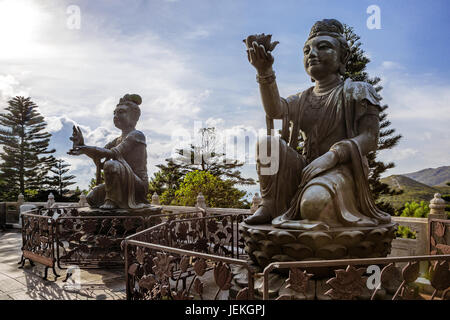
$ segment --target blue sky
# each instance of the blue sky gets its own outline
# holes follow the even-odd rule
[[[46,117],[52,135],[52,145],[57,148],[57,155],[70,162],[80,187],[85,188],[94,173],[93,165],[85,158],[65,155],[71,145],[69,139],[72,123],[81,125],[89,144],[103,145],[118,134],[112,123],[112,110],[124,93],[138,93],[143,97],[142,116],[138,127],[147,137],[149,158],[148,167],[150,175],[156,170],[155,166],[169,156],[175,146],[171,134],[184,130],[193,133],[195,121],[216,126],[220,132],[242,137],[250,131],[265,129],[264,112],[261,105],[254,70],[248,63],[242,38],[255,33],[271,33],[280,43],[274,51],[275,61],[274,66],[281,95],[286,96],[312,86],[301,64],[301,49],[313,23],[324,18],[335,18],[353,27],[361,37],[363,48],[371,58],[368,70],[370,75],[382,77],[384,103],[389,104],[389,118],[393,127],[404,136],[397,148],[380,154],[381,159],[395,162],[397,166],[386,174],[406,173],[429,167],[449,165],[450,147],[448,124],[450,120],[450,68],[449,64],[450,48],[448,39],[450,3],[446,1],[308,1],[192,0],[64,1],[0,0],[0,36],[4,45],[0,51],[0,109],[4,108],[8,99],[15,95],[29,95],[39,105],[41,113]],[[378,5],[381,10],[381,29],[368,30],[366,21],[369,16],[366,12],[369,5]],[[78,5],[81,15],[80,29],[69,29],[66,24],[69,16],[66,11],[69,5]],[[255,165],[250,163],[244,167],[244,175],[256,178]]]

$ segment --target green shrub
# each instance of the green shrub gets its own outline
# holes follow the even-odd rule
[[[405,202],[404,209],[396,213],[402,217],[410,217],[425,218],[428,216],[430,209],[428,205],[429,204],[424,201],[420,201],[420,203],[414,201],[409,202]]]
[[[396,231],[396,236],[400,238],[412,239],[416,239],[416,232],[411,230],[409,227],[405,226],[399,226],[397,232]]]

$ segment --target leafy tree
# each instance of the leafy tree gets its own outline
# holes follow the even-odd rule
[[[377,160],[378,151],[390,149],[397,145],[402,136],[399,134],[395,134],[395,129],[390,128],[391,123],[387,118],[386,111],[389,105],[383,105],[381,109],[380,118],[380,131],[378,145],[378,150],[367,155],[370,173],[369,174],[369,183],[374,199],[378,200],[381,195],[397,195],[402,192],[391,189],[387,184],[380,182],[381,174],[387,170],[395,167],[394,162],[385,163],[381,161]],[[370,83],[375,89],[379,94],[383,87],[378,83],[382,80],[378,77],[371,78],[365,70],[367,65],[370,61],[361,46],[360,37],[354,33],[354,29],[344,24],[344,35],[350,47],[351,54],[347,66],[344,78],[350,78],[355,81],[364,81]],[[391,214],[394,214],[395,209],[387,202],[378,201],[377,206],[382,210]]]
[[[238,208],[249,207],[249,203],[245,200],[241,200],[247,193],[236,188],[231,180],[223,180],[207,171],[202,171],[196,170],[186,174],[180,188],[175,193],[176,197],[173,199],[172,204],[186,206],[194,206],[198,195],[201,191],[205,198],[207,205],[211,207],[234,208]]]
[[[400,225],[396,233],[397,237],[411,239],[416,239],[416,231],[412,231],[409,227]]]
[[[181,162],[184,169],[189,172],[194,170],[207,171],[213,175],[220,178],[229,180],[238,185],[253,185],[257,183],[251,178],[245,178],[241,176],[241,172],[237,169],[243,166],[245,164],[237,160],[233,160],[226,158],[226,154],[217,150],[218,146],[216,140],[215,128],[201,128],[200,132],[202,136],[201,145],[190,145],[189,149],[181,149],[177,151],[180,156],[177,160]]]
[[[8,101],[8,106],[5,113],[0,113],[0,142],[3,146],[3,150],[0,153],[0,159],[4,161],[0,165],[0,178],[4,180],[6,184],[5,197],[11,199],[16,198],[19,193],[25,194],[25,189],[42,189],[51,163],[54,158],[50,155],[56,151],[54,149],[50,150],[48,148],[51,135],[45,130],[47,125],[43,118],[37,110],[37,105],[28,98],[18,96]]]
[[[68,175],[70,165],[66,163],[63,159],[58,159],[55,164],[53,168],[49,170],[55,174],[52,178],[52,185],[57,188],[61,197],[64,197],[64,194],[70,191],[66,188],[74,184],[77,182],[71,181],[76,177],[73,175]]]

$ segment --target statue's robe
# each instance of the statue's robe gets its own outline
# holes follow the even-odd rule
[[[379,121],[380,103],[381,98],[370,84],[363,82],[356,82],[348,79],[331,91],[320,106],[311,102],[312,87],[300,93],[281,100],[283,113],[281,139],[279,143],[279,171],[274,175],[259,175],[263,201],[274,202],[272,211],[273,225],[282,227],[302,229],[314,228],[318,225],[303,221],[299,206],[306,189],[314,185],[319,185],[328,191],[332,199],[337,221],[342,226],[371,226],[390,222],[390,216],[377,208],[371,195],[368,182],[368,176],[369,170],[366,155],[361,153],[362,149],[355,137],[359,135],[359,120],[366,115],[375,115],[374,121]],[[349,161],[339,164],[335,167],[316,176],[305,185],[300,188],[302,170],[315,159],[327,152],[336,143],[344,144],[349,156]],[[299,144],[299,134],[303,135],[303,154],[301,155],[295,150]]]
[[[111,150],[114,154],[114,158],[105,160],[104,169],[105,183],[100,185],[93,189],[92,194],[88,197],[88,201],[91,206],[100,206],[107,200],[114,202],[119,208],[132,209],[137,209],[145,207],[149,204],[146,198],[148,191],[147,161],[146,142],[145,135],[140,131],[134,130],[128,133],[126,137],[121,136],[106,144],[105,148]]]

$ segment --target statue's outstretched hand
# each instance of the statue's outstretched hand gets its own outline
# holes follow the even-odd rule
[[[247,37],[244,41],[247,47],[247,54],[249,62],[256,68],[259,74],[263,74],[271,70],[274,60],[272,53],[279,41],[271,42],[271,35],[266,35],[262,34],[260,35],[251,35]]]
[[[301,188],[305,186],[309,181],[318,175],[336,166],[338,162],[338,159],[335,153],[329,150],[328,152],[317,158],[304,168],[302,172],[302,177],[300,185]]]

